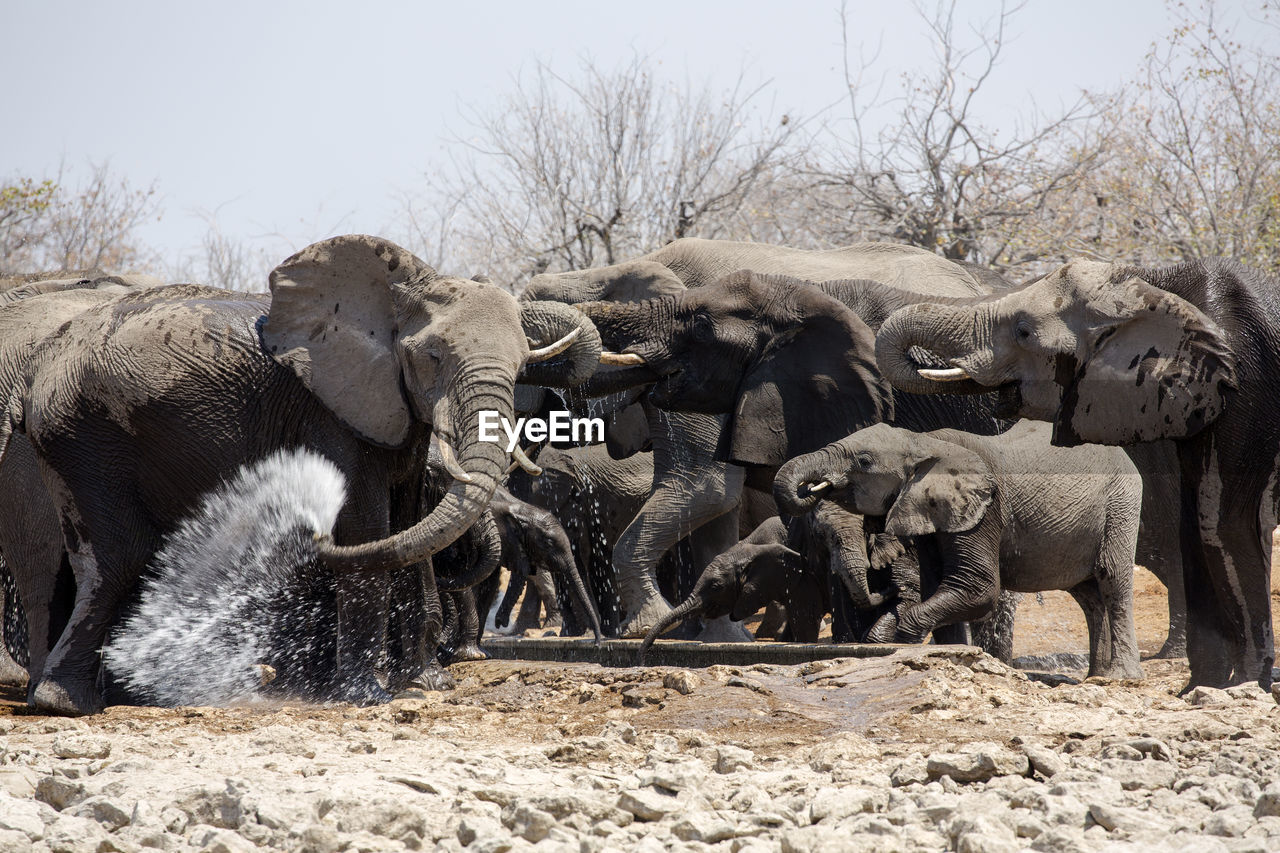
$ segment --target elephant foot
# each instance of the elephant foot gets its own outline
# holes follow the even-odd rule
[[[1113,663],[1108,666],[1099,668],[1097,672],[1089,671],[1086,677],[1099,677],[1114,680],[1141,680],[1144,676],[1141,666],[1136,661],[1127,664]]]
[[[453,651],[446,661],[446,664],[470,661],[488,660],[490,656],[480,648],[475,642],[461,645]]]
[[[99,713],[103,707],[101,695],[95,688],[70,682],[63,684],[52,678],[45,678],[40,681],[31,692],[29,702],[39,710],[51,714],[71,716],[80,716]]]
[[[389,702],[393,697],[378,681],[372,672],[352,676],[341,681],[333,698],[334,701],[345,702],[359,706],[368,706]]]
[[[18,664],[0,644],[0,685],[22,687],[27,685],[29,678],[27,670]]]
[[[620,632],[620,637],[627,639],[635,639],[645,637],[651,629],[671,613],[672,609],[660,594],[654,594],[643,603],[635,614],[629,617],[628,621],[624,624]]]
[[[1170,659],[1185,658],[1187,655],[1186,636],[1176,637],[1170,635],[1166,640],[1161,649],[1154,654],[1152,658],[1159,659]]]
[[[445,691],[454,689],[456,685],[456,679],[436,662],[432,661],[416,676],[410,681],[408,688],[426,691]]]
[[[700,642],[707,643],[722,643],[753,642],[754,638],[741,622],[732,621],[727,615],[707,621],[695,639]]]

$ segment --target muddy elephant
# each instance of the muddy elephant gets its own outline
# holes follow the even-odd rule
[[[283,262],[270,276],[271,298],[184,284],[122,295],[83,311],[32,349],[10,347],[9,328],[23,328],[25,300],[0,311],[0,384],[7,394],[0,426],[0,460],[12,433],[23,433],[32,444],[58,515],[77,589],[74,608],[31,694],[37,707],[80,714],[100,708],[97,652],[165,532],[190,513],[200,497],[245,464],[281,448],[307,447],[331,459],[352,486],[330,539],[317,544],[320,560],[339,577],[337,639],[330,696],[369,703],[390,695],[375,674],[387,625],[391,572],[422,563],[468,528],[483,510],[509,458],[500,444],[478,441],[477,420],[483,410],[511,418],[514,382],[574,384],[594,370],[600,347],[594,329],[575,310],[525,306],[491,285],[445,277],[397,246],[370,236],[345,236],[316,243]],[[441,441],[453,481],[445,498],[428,513],[392,496],[396,490],[420,491],[428,437]],[[423,572],[426,607],[440,609],[430,570]]]
[[[921,563],[936,562],[942,579],[936,591],[919,603],[906,603],[874,629],[870,639],[917,643],[940,626],[987,618],[994,612],[1001,589],[1024,592],[1066,589],[1082,607],[1090,631],[1090,675],[1141,678],[1133,612],[1132,572],[1141,508],[1141,478],[1121,449],[1089,445],[1065,449],[1051,445],[1048,425],[1024,420],[1000,436],[978,436],[952,429],[917,433],[881,423],[782,465],[775,481],[775,497],[781,509],[794,515],[810,511],[822,500],[832,500],[853,512],[884,518],[884,532],[911,540]],[[864,579],[855,598],[862,607],[880,603]]]
[[[1270,685],[1274,660],[1270,594],[1271,533],[1276,523],[1276,461],[1280,456],[1280,347],[1280,305],[1275,298],[1280,281],[1226,259],[1206,259],[1158,269],[1077,261],[1001,298],[982,302],[901,309],[886,321],[877,343],[877,356],[891,382],[915,393],[964,393],[998,388],[1009,412],[1052,422],[1054,443],[1066,446],[1087,442],[1124,445],[1168,439],[1176,446],[1177,471],[1168,473],[1181,484],[1180,543],[1188,615],[1187,650],[1192,674],[1188,685],[1222,686],[1247,681]],[[928,351],[932,366],[919,365],[911,354]]]

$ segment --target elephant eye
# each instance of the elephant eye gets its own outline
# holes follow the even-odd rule
[[[1025,344],[1032,338],[1033,334],[1032,324],[1027,320],[1019,320],[1014,327],[1014,334],[1015,338],[1019,344]]]
[[[870,469],[873,463],[873,457],[868,453],[860,453],[855,455],[854,460],[855,463],[860,470],[866,471]]]

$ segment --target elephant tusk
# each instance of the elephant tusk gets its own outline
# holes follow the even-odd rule
[[[512,455],[516,463],[526,472],[532,476],[539,476],[543,473],[543,469],[534,463],[517,444],[512,451]]]
[[[808,486],[808,490],[809,494],[817,494],[831,487],[831,482],[824,480]]]
[[[473,482],[473,477],[460,466],[449,443],[442,437],[437,437],[442,462],[446,469],[455,480],[468,484]]]
[[[582,332],[582,327],[577,327],[558,340],[551,344],[540,348],[531,348],[525,364],[538,363],[556,356],[567,350]]]
[[[934,381],[945,382],[959,381],[971,378],[962,367],[953,367],[945,369],[918,368],[917,373],[923,378]]]
[[[645,359],[640,355],[633,353],[624,353],[602,352],[600,358],[600,364],[619,366],[627,366],[642,365],[646,364]]]

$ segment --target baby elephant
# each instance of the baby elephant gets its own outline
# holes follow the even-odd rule
[[[1084,609],[1090,637],[1090,676],[1141,678],[1133,615],[1132,569],[1140,516],[1141,480],[1123,449],[1093,445],[1065,448],[1050,445],[1051,424],[1023,420],[1002,435],[986,437],[948,429],[919,434],[880,423],[784,464],[775,479],[774,493],[781,512],[800,516],[826,497],[853,512],[884,517],[884,532],[913,540],[922,566],[942,578],[935,592],[920,603],[905,602],[897,609],[895,638],[898,642],[920,642],[937,627],[986,617],[993,611],[1002,588],[1022,592],[1066,589]]]

